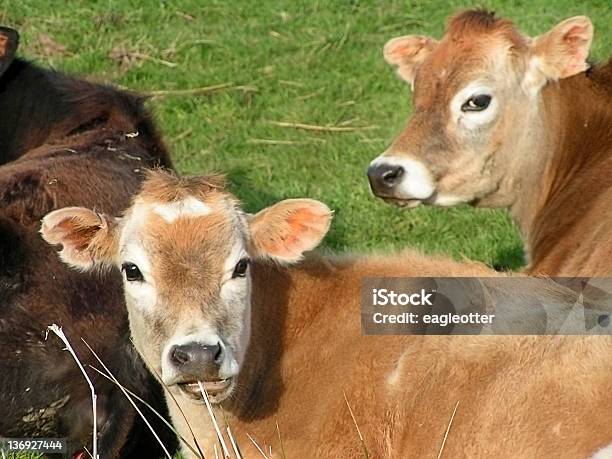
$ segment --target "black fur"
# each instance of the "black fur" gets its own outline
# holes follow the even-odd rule
[[[99,447],[101,457],[160,457],[162,450],[120,390],[88,366],[101,367],[80,338],[86,340],[121,382],[167,416],[162,390],[134,351],[130,339],[120,277],[118,271],[84,274],[69,269],[59,261],[56,250],[43,242],[38,232],[41,218],[49,211],[66,206],[84,206],[117,215],[129,205],[130,197],[138,190],[145,167],[171,166],[170,158],[140,97],[108,86],[96,85],[46,70],[20,59],[13,59],[3,73],[0,59],[0,165],[0,222],[0,437],[68,437],[72,453],[91,445],[92,418],[89,388],[78,368],[57,337],[51,333],[45,340],[46,327],[54,323],[62,326],[93,381],[98,395]],[[143,406],[143,410],[171,451],[177,447],[174,434]]]

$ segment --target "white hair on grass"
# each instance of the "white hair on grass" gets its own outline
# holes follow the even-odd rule
[[[51,331],[67,346],[63,349],[68,351],[72,356],[90,387],[92,403],[93,429],[93,440],[92,450],[93,448],[92,457],[95,459],[99,459],[97,444],[97,408],[96,406],[97,396],[92,382],[71,345],[68,339],[64,333],[61,327],[56,324],[48,325],[45,337],[45,341],[48,337],[49,330]]]
[[[281,450],[281,454],[283,459],[286,459],[285,450],[284,452],[284,447],[283,443],[279,426],[277,418],[275,421],[277,433],[279,441],[279,445]]]
[[[231,430],[230,426],[228,425],[226,430],[235,454],[237,458],[238,459],[242,459],[238,448],[232,433]]]
[[[209,400],[207,392],[204,387],[202,383],[198,380],[198,385],[202,394],[209,414],[215,429],[218,438],[220,443],[223,450],[224,458],[231,458],[230,454],[224,439],[217,422]]]
[[[369,459],[369,451],[366,445],[364,438],[362,434],[350,405],[347,397],[345,392],[343,392],[343,395],[348,409],[356,429],[363,449],[364,457],[365,459]]]
[[[447,439],[449,433],[456,413],[459,403],[459,401],[457,401],[449,421],[440,449],[438,453],[437,459],[440,459],[442,455]]]
[[[187,441],[174,427],[165,417],[154,408],[145,400],[102,371],[95,367],[91,365],[88,366],[106,379],[119,387],[124,389],[129,395],[140,402],[144,405],[164,423],[194,454],[202,459],[204,459],[202,454],[195,450]]]
[[[189,430],[193,440],[195,447],[199,451],[196,455],[203,459],[204,459],[204,454],[202,451],[189,422],[185,414],[180,405],[171,391],[167,390],[165,393],[169,395],[181,414]],[[141,357],[145,363],[152,372],[160,385],[168,390],[168,386],[162,380],[161,376],[147,360],[142,354]],[[185,439],[184,442],[189,448],[189,449],[194,450]],[[133,346],[134,344],[133,339],[129,338]]]
[[[262,449],[248,432],[246,434],[250,440],[255,446],[260,453],[264,458],[265,459],[270,459],[266,455]]]
[[[99,357],[96,353],[82,337],[81,339],[83,342],[102,366],[108,374],[118,386],[122,392],[126,397],[143,420],[161,446],[168,459],[172,459],[172,456],[167,449],[151,425],[142,412],[129,395],[123,387],[123,386],[119,384],[117,380],[110,370]]]
[[[205,457],[197,452],[176,430],[165,418],[143,399],[122,385],[87,342],[85,339],[81,338],[82,341],[102,366],[106,373],[90,365],[89,367],[116,385],[122,392],[143,420],[161,446],[167,458],[172,459],[172,457],[150,423],[136,404],[133,399],[134,398],[141,402],[163,421],[196,456]],[[92,458],[99,459],[97,447],[97,413],[96,404],[97,396],[92,382],[66,336],[60,327],[54,324],[47,327],[46,340],[50,331],[54,332],[66,346],[65,350],[69,351],[89,385],[92,395],[92,408],[94,424],[93,433],[94,437],[92,454],[86,449]],[[198,383],[210,416],[216,431],[219,442],[223,450],[223,459],[231,459],[231,455],[220,429],[210,403],[207,392],[200,381]],[[227,425],[227,433],[236,459],[243,459],[230,427]],[[246,434],[264,458],[269,458],[249,433]],[[219,458],[216,443],[214,449],[215,457]],[[280,431],[277,424],[277,431],[280,439]],[[271,456],[271,445],[270,447],[270,458]]]

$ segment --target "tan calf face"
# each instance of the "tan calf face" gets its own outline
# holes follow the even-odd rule
[[[543,136],[538,122],[541,90],[548,82],[571,76],[587,69],[586,59],[592,36],[592,25],[587,17],[578,17],[566,20],[544,35],[534,39],[521,35],[510,22],[495,18],[491,14],[479,11],[469,11],[452,18],[442,41],[420,36],[397,37],[387,43],[384,50],[385,60],[398,68],[398,74],[412,86],[414,109],[405,129],[386,151],[371,163],[368,174],[373,192],[380,197],[403,206],[413,207],[422,203],[447,206],[465,202],[476,203],[489,199],[497,205],[509,205],[508,197],[498,196],[508,175],[538,153],[538,145]]]
[[[43,220],[42,235],[50,243],[64,245],[60,255],[68,264],[84,270],[103,265],[114,266],[122,270],[131,331],[135,345],[148,365],[177,393],[201,401],[197,381],[202,381],[215,403],[232,394],[235,378],[243,364],[250,335],[250,259],[268,257],[284,263],[299,260],[304,251],[314,248],[327,232],[331,217],[329,209],[319,202],[310,200],[287,200],[251,216],[243,213],[234,198],[223,189],[217,178],[181,179],[162,173],[153,173],[145,183],[142,191],[122,218],[116,219],[81,208],[66,208],[48,214]]]

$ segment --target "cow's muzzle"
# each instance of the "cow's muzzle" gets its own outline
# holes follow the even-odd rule
[[[381,155],[370,164],[367,174],[371,189],[374,195],[388,202],[404,207],[415,207],[422,203],[431,203],[435,194],[436,186],[431,173],[422,162],[412,158],[402,158],[394,156]]]
[[[170,361],[176,373],[176,377],[171,385],[177,385],[183,394],[193,399],[201,400],[203,396],[202,391],[206,392],[212,402],[218,402],[225,398],[233,386],[233,377],[225,378],[219,373],[227,353],[221,343],[210,345],[195,342],[173,346],[170,350]]]

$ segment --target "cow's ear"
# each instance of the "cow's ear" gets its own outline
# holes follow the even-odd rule
[[[62,261],[73,267],[84,271],[99,267],[112,265],[116,256],[118,247],[118,227],[116,219],[103,214],[96,213],[88,209],[77,207],[70,207],[54,211],[46,215],[42,221],[41,234],[44,240],[50,244],[63,246],[59,254]]]
[[[254,257],[270,258],[283,263],[292,263],[300,260],[304,252],[314,249],[322,240],[329,229],[332,217],[332,211],[324,204],[318,201],[307,199],[287,199],[263,210],[250,218],[251,245],[250,250]]]
[[[0,27],[0,77],[10,65],[14,58],[18,47],[19,38],[19,34],[13,29],[5,27]]]
[[[589,66],[587,60],[593,36],[593,26],[591,20],[585,16],[577,16],[564,20],[545,34],[534,39],[532,46],[526,81],[529,89],[537,91],[548,81],[566,78],[587,70]]]
[[[436,47],[438,43],[435,39],[425,36],[409,35],[392,39],[385,44],[383,52],[386,62],[397,67],[397,71],[400,77],[412,86],[419,66]]]

